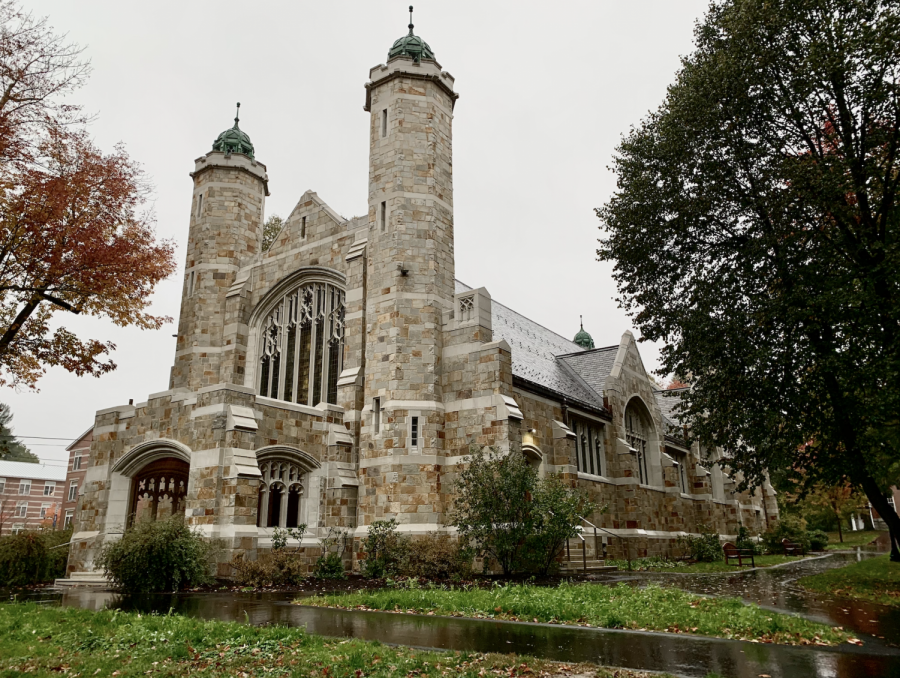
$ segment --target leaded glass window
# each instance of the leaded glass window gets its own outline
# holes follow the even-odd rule
[[[602,476],[606,475],[606,464],[603,439],[603,429],[601,424],[587,419],[570,416],[570,427],[575,435],[576,461],[579,472]]]
[[[337,400],[337,382],[342,366],[345,319],[345,293],[332,284],[313,282],[300,287],[285,295],[272,309],[263,321],[260,334],[260,345],[258,392],[267,397],[314,406],[324,400],[335,405]]]
[[[633,407],[629,407],[626,411],[625,417],[626,429],[626,440],[631,447],[636,450],[640,484],[649,484],[649,478],[647,456],[647,436],[640,417]]]

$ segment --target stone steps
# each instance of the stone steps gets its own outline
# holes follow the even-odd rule
[[[101,572],[93,571],[86,571],[84,572],[71,572],[69,578],[60,578],[55,580],[54,586],[59,587],[72,587],[76,586],[95,587],[107,587],[111,584]]]

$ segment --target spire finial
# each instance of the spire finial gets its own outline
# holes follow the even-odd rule
[[[236,106],[237,104],[236,116],[234,120],[236,129],[238,126],[239,120],[239,116],[240,102],[237,102]]]
[[[413,6],[411,5],[409,6],[410,18],[410,22],[408,27],[409,29],[409,35],[412,36],[413,34],[413,30],[414,26],[413,21]]]
[[[584,316],[580,315],[580,326],[583,331],[583,317]]]

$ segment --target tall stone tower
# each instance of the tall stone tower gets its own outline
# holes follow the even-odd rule
[[[434,529],[441,511],[440,466],[442,462],[444,417],[441,388],[442,314],[452,308],[454,296],[454,256],[452,158],[452,114],[457,97],[452,76],[442,70],[428,44],[414,34],[411,15],[408,34],[397,40],[389,51],[387,64],[371,68],[364,109],[370,114],[369,223],[367,269],[365,395],[360,441],[361,476],[365,488],[358,501],[361,524],[394,517],[410,531]]]
[[[260,251],[264,202],[268,193],[266,167],[254,159],[254,149],[248,135],[239,129],[239,119],[236,114],[233,127],[221,133],[213,144],[213,150],[195,161],[194,186],[186,259],[185,276],[175,359],[169,388],[186,388],[193,390],[220,383],[242,384],[246,357],[246,330],[241,331],[238,318],[228,318],[227,295],[240,266]]]

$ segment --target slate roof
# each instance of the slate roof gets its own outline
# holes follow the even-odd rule
[[[682,438],[682,429],[681,425],[678,421],[678,414],[676,411],[676,407],[681,399],[681,395],[688,389],[681,387],[680,389],[662,390],[658,390],[654,392],[655,397],[660,409],[664,421],[669,428],[669,434]]]
[[[10,461],[0,460],[0,478],[9,478],[41,480],[48,480],[60,482],[65,481],[67,472],[67,466],[61,463],[52,466],[48,464]]]
[[[523,316],[492,299],[492,320],[494,340],[504,339],[512,348],[512,371],[515,376],[556,392],[565,397],[597,409],[604,409],[601,395],[588,386],[579,374],[566,368],[556,356],[584,351],[577,344]],[[456,293],[474,289],[457,280]]]
[[[619,346],[615,345],[607,347],[585,350],[570,354],[557,356],[558,360],[581,377],[596,393],[602,394],[605,388],[605,382],[612,370]]]

